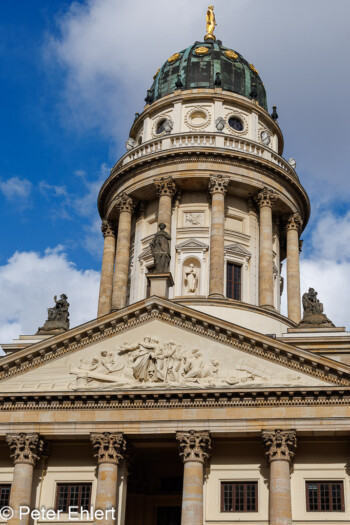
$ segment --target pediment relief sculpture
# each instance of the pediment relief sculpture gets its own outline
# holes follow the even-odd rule
[[[124,344],[111,351],[103,350],[95,356],[88,358],[82,358],[77,366],[72,368],[70,373],[76,376],[75,390],[93,389],[146,388],[152,387],[157,388],[210,388],[240,385],[266,385],[273,381],[279,380],[271,370],[266,369],[259,370],[250,363],[244,360],[238,363],[232,370],[228,370],[215,358],[209,359],[204,357],[201,351],[195,348],[187,348],[173,341],[162,342],[156,338],[146,337],[141,341],[131,344]],[[287,385],[300,383],[301,377],[294,372],[280,375],[280,384]]]

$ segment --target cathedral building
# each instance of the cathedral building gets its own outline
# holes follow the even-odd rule
[[[36,335],[23,337],[3,347],[6,353],[0,360],[0,524],[25,525],[53,520],[63,525],[72,521],[108,525],[205,525],[247,524],[271,525],[342,524],[350,522],[350,349],[348,333],[328,319],[314,289],[305,290],[301,299],[299,263],[301,235],[309,220],[310,202],[295,169],[295,160],[283,158],[284,144],[276,107],[269,113],[264,85],[254,64],[216,38],[214,11],[209,5],[205,38],[170,56],[155,73],[142,114],[136,114],[126,142],[127,151],[115,164],[97,196],[104,243],[97,318],[70,330],[68,297],[62,293]],[[282,291],[287,294],[288,317],[280,313]],[[286,284],[281,275],[282,263],[286,265]]]

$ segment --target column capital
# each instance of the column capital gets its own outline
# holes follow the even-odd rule
[[[300,214],[296,213],[291,213],[286,219],[286,221],[285,226],[287,231],[290,230],[296,230],[300,232],[303,222],[301,217]]]
[[[39,460],[44,448],[44,441],[38,433],[19,433],[17,434],[8,434],[6,437],[7,444],[9,445],[11,452],[10,456],[13,460],[15,465],[19,463],[25,463],[34,466],[37,461]]]
[[[97,464],[106,463],[118,464],[123,459],[126,448],[126,441],[124,438],[123,434],[119,432],[115,433],[103,432],[105,433],[95,433],[90,435],[91,442],[96,452],[94,456],[97,458]]]
[[[126,193],[122,193],[116,198],[115,203],[116,208],[121,212],[125,211],[131,213],[133,212],[135,205],[134,201],[132,197]]]
[[[176,194],[177,190],[177,187],[175,183],[172,178],[173,177],[162,177],[153,181],[156,188],[157,194],[160,197],[164,195],[168,195],[168,196],[172,197]]]
[[[292,430],[288,430],[284,431],[280,429],[276,429],[275,431],[262,431],[262,438],[265,449],[265,454],[270,463],[271,462],[277,460],[286,460],[290,462],[294,459],[297,446],[297,440],[296,431]]]
[[[272,207],[277,197],[277,195],[274,191],[269,189],[265,186],[262,190],[255,195],[255,200],[260,208],[265,206]]]
[[[112,223],[106,220],[103,220],[101,226],[101,230],[104,238],[108,237],[109,236],[115,237],[115,232],[114,225],[110,224]]]
[[[211,195],[215,193],[221,193],[224,195],[226,194],[228,185],[229,183],[229,178],[222,175],[218,175],[216,176],[211,176],[209,180],[208,190]]]
[[[176,433],[176,438],[179,443],[179,453],[184,463],[191,461],[203,463],[209,458],[211,450],[211,437],[209,431],[199,431],[192,430],[188,431],[180,431]]]

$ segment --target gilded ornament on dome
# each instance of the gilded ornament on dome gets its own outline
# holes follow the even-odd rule
[[[232,50],[226,50],[225,53],[226,57],[230,58],[228,59],[236,60],[238,58],[238,54],[236,53]]]
[[[215,27],[217,26],[215,18],[214,10],[214,6],[209,4],[206,17],[206,27],[207,33],[204,38],[204,40],[216,40],[216,38],[214,34]]]
[[[180,57],[181,56],[180,53],[176,53],[172,55],[168,60],[169,63],[172,64],[176,62]]]
[[[250,67],[252,71],[258,75],[259,75],[259,72],[258,71],[253,64],[250,64]]]
[[[195,49],[195,54],[201,56],[205,55],[209,53],[209,48],[204,46],[202,46]]]
[[[157,77],[160,70],[160,68],[158,68],[158,69],[153,77],[153,79],[157,79],[155,78]]]

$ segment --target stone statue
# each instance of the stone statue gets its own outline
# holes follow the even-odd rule
[[[125,144],[127,151],[130,151],[138,145],[137,142],[133,138],[129,137]]]
[[[191,263],[185,273],[187,286],[187,292],[190,293],[196,293],[197,286],[198,280],[197,271],[193,264]]]
[[[48,308],[48,317],[43,327],[39,328],[37,334],[44,334],[59,333],[65,331],[69,329],[69,305],[66,294],[61,294],[59,300],[57,300],[57,296],[54,296],[55,306],[51,308]]]
[[[323,312],[323,305],[317,297],[318,293],[312,288],[309,288],[308,292],[304,293],[302,297],[303,313],[303,318],[299,325],[301,327],[334,327],[334,325],[327,317]]]
[[[150,246],[151,252],[154,259],[154,269],[152,273],[164,273],[169,271],[170,257],[171,259],[169,242],[171,239],[170,235],[165,231],[165,227],[166,227],[164,223],[159,223],[159,230],[154,236],[149,246]]]
[[[204,38],[204,40],[216,40],[216,38],[214,35],[214,31],[217,24],[216,23],[214,11],[214,6],[209,4],[206,17],[206,27],[207,33]]]
[[[167,134],[171,133],[171,132],[173,128],[173,121],[170,119],[166,119],[163,125],[164,129],[164,130]]]

